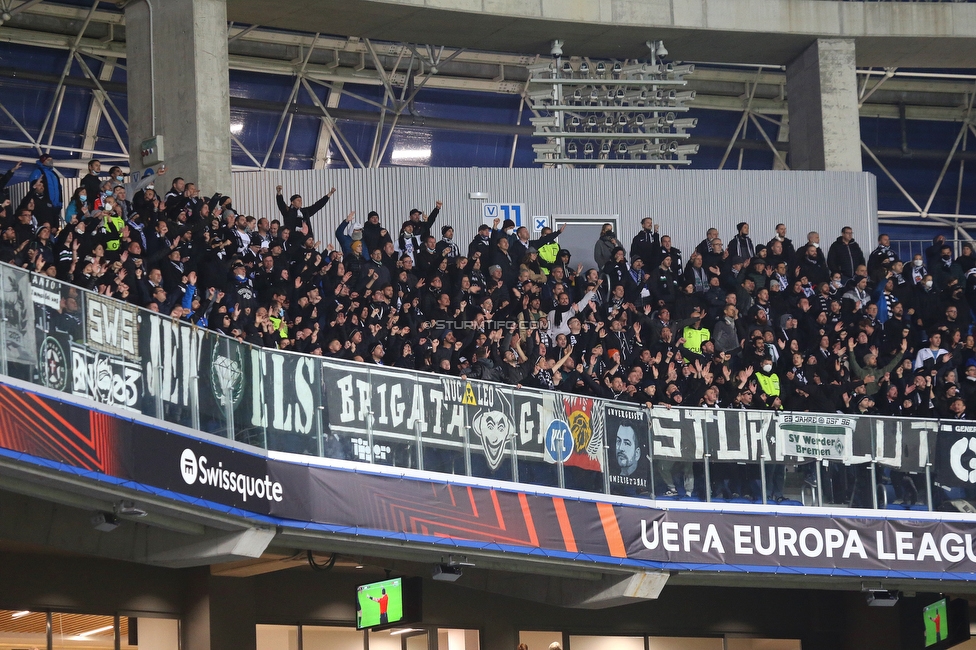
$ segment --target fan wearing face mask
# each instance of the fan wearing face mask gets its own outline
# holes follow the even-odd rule
[[[759,385],[760,393],[766,397],[762,401],[769,402],[770,398],[779,397],[781,392],[780,380],[778,376],[774,371],[773,360],[771,356],[767,355],[763,358],[758,370],[755,371],[754,376]]]

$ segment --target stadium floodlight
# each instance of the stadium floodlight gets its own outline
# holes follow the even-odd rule
[[[634,126],[640,128],[644,127],[645,121],[643,114],[637,114],[634,119]]]
[[[579,116],[573,116],[570,121],[570,127],[576,129],[581,127],[582,121]]]
[[[607,128],[612,128],[615,124],[615,120],[613,115],[611,114],[607,114],[604,120],[604,123]]]
[[[689,145],[678,145],[673,149],[672,153],[683,156],[688,155],[697,154],[699,150],[699,145],[695,144]]]
[[[676,116],[674,112],[667,112],[663,117],[666,125],[673,125],[676,119]]]
[[[622,113],[617,116],[617,125],[622,127],[627,125],[629,122],[627,115]]]
[[[602,155],[609,155],[611,151],[611,141],[606,141],[602,143],[600,154]]]
[[[595,115],[590,115],[587,120],[587,127],[591,128],[591,129],[596,127],[597,125],[597,119]]]
[[[539,117],[534,117],[530,118],[530,122],[533,126],[540,127],[560,127],[560,119],[556,116],[541,116]]]
[[[672,126],[677,129],[691,129],[697,126],[698,118],[683,118],[674,120],[674,121]]]
[[[671,73],[681,76],[694,73],[695,69],[695,64],[686,64],[678,65],[668,64]]]
[[[594,103],[599,101],[599,92],[596,88],[592,88],[590,92],[589,97],[590,102]]]
[[[578,102],[582,102],[583,100],[582,90],[578,88],[576,89],[575,89],[572,97],[573,101]]]
[[[613,64],[612,68],[612,72],[619,75],[621,73],[622,69],[622,64],[618,61],[614,61]]]
[[[561,151],[561,146],[557,143],[547,143],[543,144],[533,144],[532,147],[536,154],[559,154]]]
[[[580,63],[578,72],[582,75],[588,75],[590,71],[588,61],[584,60]]]
[[[570,142],[566,148],[566,153],[571,156],[575,156],[578,152],[578,148],[576,142]]]
[[[620,155],[625,155],[628,151],[628,146],[624,143],[619,143],[617,149],[617,153]]]
[[[675,101],[677,97],[676,91],[672,90],[666,91],[659,91],[660,95],[659,99],[670,101]]]
[[[671,63],[666,63],[668,64],[663,64],[662,69],[662,73],[665,74],[673,74],[674,72],[674,65]]]
[[[674,100],[679,102],[690,101],[695,99],[696,95],[696,91],[685,91],[678,93],[674,93],[674,91],[670,92],[675,95]]]
[[[592,143],[588,142],[584,144],[584,155],[587,156],[592,156],[594,152],[594,147]]]
[[[568,76],[572,76],[574,72],[572,65],[569,61],[564,61],[562,67],[562,73]]]
[[[618,88],[615,93],[615,99],[619,101],[619,100],[623,100],[626,96],[626,93],[623,88]]]
[[[640,155],[649,153],[653,145],[646,143],[641,143],[643,144],[630,145],[625,148],[630,154],[635,155]]]

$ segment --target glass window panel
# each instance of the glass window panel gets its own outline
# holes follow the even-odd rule
[[[61,613],[55,612],[52,616],[52,650],[114,650],[114,617],[93,615]],[[128,643],[128,618],[122,617],[122,643]]]

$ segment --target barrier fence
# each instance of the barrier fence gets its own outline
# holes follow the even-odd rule
[[[255,347],[181,321],[7,265],[2,265],[1,373],[53,389],[270,450],[491,479],[628,496],[759,503],[778,502],[863,508],[933,509],[969,496],[976,481],[976,423],[846,415],[692,408],[646,408],[639,405],[416,372]]]

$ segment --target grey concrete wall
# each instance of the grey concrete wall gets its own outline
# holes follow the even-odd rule
[[[862,171],[862,164],[854,41],[847,39],[819,39],[787,67],[787,91],[790,119],[790,166],[798,170]]]
[[[166,161],[172,177],[181,176],[197,182],[203,191],[210,193],[229,186],[231,173],[228,56],[226,40],[226,0],[136,0],[126,5],[130,163],[133,169],[141,169],[140,142],[158,133],[164,136]],[[155,97],[156,126],[154,134],[152,125],[153,93]]]
[[[317,0],[270,2],[263,0],[227,0],[230,20],[262,25],[391,40],[439,44],[511,52],[548,55],[551,39],[564,39],[566,55],[647,57],[646,39],[664,39],[676,59],[707,61],[787,64],[817,38],[856,38],[859,65],[972,68],[976,53],[976,3],[883,2],[846,2],[831,0]]]

